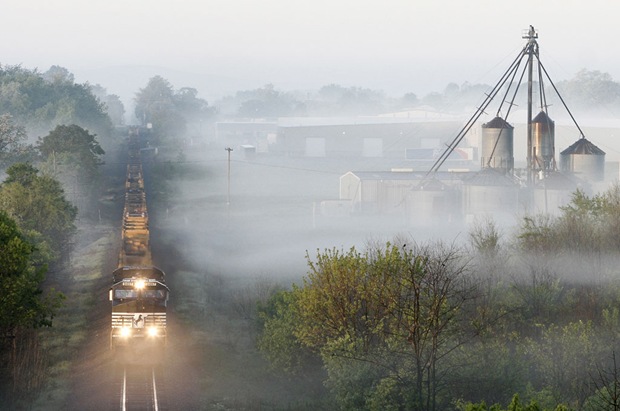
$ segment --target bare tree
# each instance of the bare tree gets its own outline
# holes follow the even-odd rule
[[[612,351],[611,362],[611,366],[606,369],[599,368],[597,371],[597,375],[592,377],[592,383],[596,393],[594,397],[590,399],[588,404],[590,409],[601,411],[616,411],[620,410],[620,371],[617,364],[615,353],[615,351]]]

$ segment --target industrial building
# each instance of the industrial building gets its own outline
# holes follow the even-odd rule
[[[217,138],[256,154],[301,159],[336,160],[343,164],[372,165],[372,168],[351,168],[339,177],[339,198],[320,202],[319,214],[324,216],[345,215],[399,216],[401,220],[412,226],[459,222],[468,223],[480,217],[489,217],[508,224],[516,222],[522,215],[541,213],[553,214],[570,201],[575,189],[583,189],[588,195],[599,191],[611,182],[618,180],[618,165],[605,163],[606,153],[589,140],[566,105],[563,106],[580,137],[556,156],[556,125],[548,111],[544,78],[553,84],[540,60],[536,30],[532,27],[523,34],[526,44],[512,64],[471,117],[424,112],[372,117],[336,118],[282,118],[269,122],[217,123]],[[508,120],[519,94],[515,78],[525,78],[527,89],[527,110],[518,112],[526,117],[515,122]],[[491,103],[499,100],[499,106],[493,115]],[[563,124],[560,130],[564,134],[568,127]],[[491,119],[484,122],[483,115]]]
[[[383,214],[402,213],[413,226],[458,220],[468,223],[479,217],[487,216],[504,223],[514,223],[521,215],[542,213],[553,214],[570,201],[575,190],[579,188],[589,194],[596,191],[609,180],[618,180],[617,171],[606,179],[605,152],[586,139],[582,129],[575,121],[575,126],[581,135],[578,140],[560,153],[559,168],[556,160],[555,123],[548,114],[544,85],[541,79],[546,72],[539,59],[536,31],[531,26],[524,36],[527,42],[521,53],[484,102],[437,158],[427,173],[414,172],[404,173],[379,173],[349,172],[340,177],[340,200],[351,201],[351,211]],[[525,129],[527,148],[525,155],[525,167],[515,168],[515,128],[502,113],[509,113],[515,102],[506,100],[511,88],[519,85],[507,80],[516,78],[520,71],[528,74],[527,120]],[[479,164],[473,171],[455,173],[441,171],[441,167],[459,150],[463,141],[468,141],[468,146],[480,147]],[[492,120],[481,124],[480,118],[500,92],[500,107]],[[538,85],[538,104],[544,108],[534,116],[533,75],[534,70],[539,70]],[[479,136],[478,144],[470,142],[472,136]],[[573,114],[565,107],[573,121]]]

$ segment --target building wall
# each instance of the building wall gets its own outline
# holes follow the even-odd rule
[[[460,124],[456,122],[447,122],[364,124],[354,124],[315,126],[293,126],[279,127],[277,134],[277,143],[271,147],[269,151],[283,153],[292,156],[304,157],[309,155],[316,156],[316,150],[308,151],[309,147],[316,147],[320,138],[324,145],[324,156],[333,158],[344,157],[372,157],[400,159],[405,159],[407,148],[418,148],[422,146],[422,142],[432,140],[438,141],[441,147],[446,142],[450,141],[458,131]]]

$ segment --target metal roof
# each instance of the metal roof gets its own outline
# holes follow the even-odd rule
[[[604,151],[600,149],[585,138],[581,138],[559,154],[564,155],[572,155],[576,154],[585,155],[605,155]]]
[[[465,180],[465,184],[469,185],[484,186],[516,186],[518,185],[516,181],[505,173],[493,168],[485,168]]]
[[[514,127],[507,122],[507,121],[502,118],[498,116],[497,116],[490,121],[482,125],[483,128],[508,128],[512,129]]]
[[[353,174],[361,180],[407,180],[420,181],[426,178],[426,172],[419,171],[417,172],[405,172],[399,171],[395,172],[391,171],[351,171],[345,174]],[[439,180],[439,181],[462,180],[473,174],[473,172],[461,172],[439,171],[433,174],[432,179]]]
[[[548,116],[546,112],[542,111],[532,120],[532,123],[553,123],[553,119],[552,121]]]

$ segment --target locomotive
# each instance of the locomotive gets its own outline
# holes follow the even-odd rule
[[[125,184],[125,196],[122,223],[122,244],[119,256],[118,267],[113,273],[113,284],[109,291],[109,299],[112,304],[110,341],[111,347],[138,343],[138,341],[165,344],[167,339],[166,310],[170,291],[165,282],[165,273],[153,265],[149,236],[149,224],[141,156],[142,155],[140,128],[130,128],[129,133],[128,150],[129,154]]]

